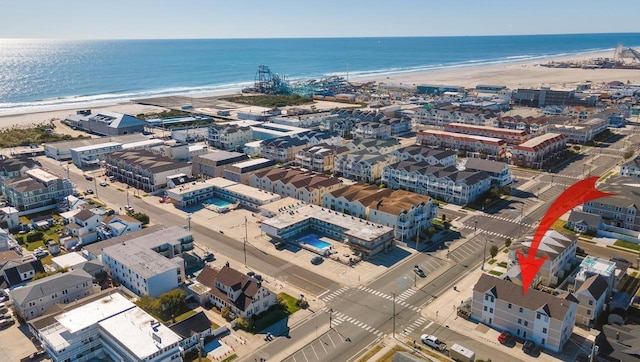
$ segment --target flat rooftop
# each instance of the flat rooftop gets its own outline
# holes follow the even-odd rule
[[[253,159],[236,163],[233,164],[234,167],[243,168],[270,162],[272,160],[270,160],[266,158],[256,158],[258,159]]]
[[[339,212],[317,206],[310,205],[306,205],[289,212],[282,213],[272,218],[263,221],[262,223],[275,228],[279,230],[312,218],[346,229],[345,234],[361,240],[369,241],[374,240],[383,235],[393,230],[393,228],[377,224],[355,217],[350,216]]]
[[[179,269],[178,265],[165,257],[146,247],[132,242],[113,245],[104,249],[102,254],[106,254],[110,257],[145,279],[153,277],[171,270]]]
[[[144,360],[155,353],[160,352],[165,348],[173,344],[181,341],[181,337],[167,327],[156,321],[153,317],[137,307],[128,310],[103,321],[99,323],[100,328],[108,332],[110,336],[124,346],[140,360]]]
[[[535,137],[520,144],[519,147],[534,147],[560,136],[560,134],[554,133],[545,133],[545,134]]]
[[[450,132],[437,130],[433,130],[429,129],[430,130],[424,130],[420,133],[430,133],[436,135],[454,138],[462,138],[473,139],[481,141],[498,143],[503,142],[503,139],[491,137],[464,134],[460,133]]]
[[[35,168],[27,171],[26,172],[27,175],[35,179],[44,183],[52,181],[61,178],[56,175],[39,168]]]

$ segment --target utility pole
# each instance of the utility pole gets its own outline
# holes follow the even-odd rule
[[[99,199],[97,184],[97,178],[95,177],[93,177],[94,181],[94,186],[96,197],[97,198]]]
[[[129,199],[129,192],[127,188],[126,192],[127,204],[127,206],[130,206]]]
[[[332,316],[333,310],[331,307],[329,310],[329,328],[332,329]]]
[[[396,316],[395,309],[395,293],[392,293],[393,299],[393,337],[395,340],[395,314]]]
[[[247,226],[247,217],[245,217],[245,236],[243,245],[244,259],[244,264],[246,268],[247,266],[246,247],[248,235]]]
[[[483,271],[485,270],[484,267],[486,259],[486,255],[487,237],[485,232],[485,240],[483,252],[483,258],[481,264],[481,270]]]
[[[418,248],[419,246],[419,237],[420,225],[418,224],[416,232],[416,252],[419,252]]]
[[[192,215],[191,213],[187,213],[188,229],[188,231],[191,231],[191,219]]]

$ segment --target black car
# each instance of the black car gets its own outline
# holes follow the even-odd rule
[[[285,248],[286,246],[286,244],[285,243],[281,241],[278,241],[274,243],[274,246],[277,250],[281,250]]]
[[[423,278],[427,276],[426,275],[422,269],[417,265],[415,265],[413,271],[414,269],[414,273],[415,273],[419,276]]]
[[[323,258],[320,256],[315,256],[311,259],[311,263],[315,265],[317,265],[323,262]]]
[[[214,254],[209,252],[208,252],[204,254],[203,260],[206,262],[210,262],[214,260]]]
[[[522,349],[525,353],[530,354],[535,350],[535,344],[531,341],[528,340],[523,344]]]

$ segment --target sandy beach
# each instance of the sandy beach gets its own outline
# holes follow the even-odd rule
[[[589,81],[595,84],[604,83],[616,80],[624,82],[640,83],[640,70],[602,69],[589,70],[585,69],[559,68],[551,68],[538,66],[553,61],[580,61],[599,58],[611,58],[614,53],[610,52],[590,53],[571,56],[548,58],[511,63],[498,64],[486,66],[457,68],[419,73],[410,73],[391,75],[385,77],[359,78],[351,81],[358,83],[369,81],[394,85],[445,84],[472,88],[479,84],[504,85],[512,89],[534,87],[549,87],[559,89],[575,88],[577,84]],[[71,109],[35,113],[0,116],[0,128],[16,127],[27,127],[54,119],[60,120],[80,109],[84,109],[88,107],[75,107]],[[127,103],[123,103],[91,108],[95,111],[100,110],[108,110],[136,115],[142,113],[157,112],[164,109],[159,107]],[[72,133],[70,129],[58,123],[60,131],[64,129],[64,133]]]

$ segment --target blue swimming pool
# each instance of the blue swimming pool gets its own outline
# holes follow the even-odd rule
[[[324,241],[320,240],[318,236],[314,234],[309,234],[297,240],[301,244],[306,244],[312,246],[317,249],[322,250],[328,249],[331,245],[331,244]]]
[[[214,205],[221,208],[227,207],[231,205],[232,205],[232,203],[225,200],[213,197],[208,199],[207,199],[206,203]]]

